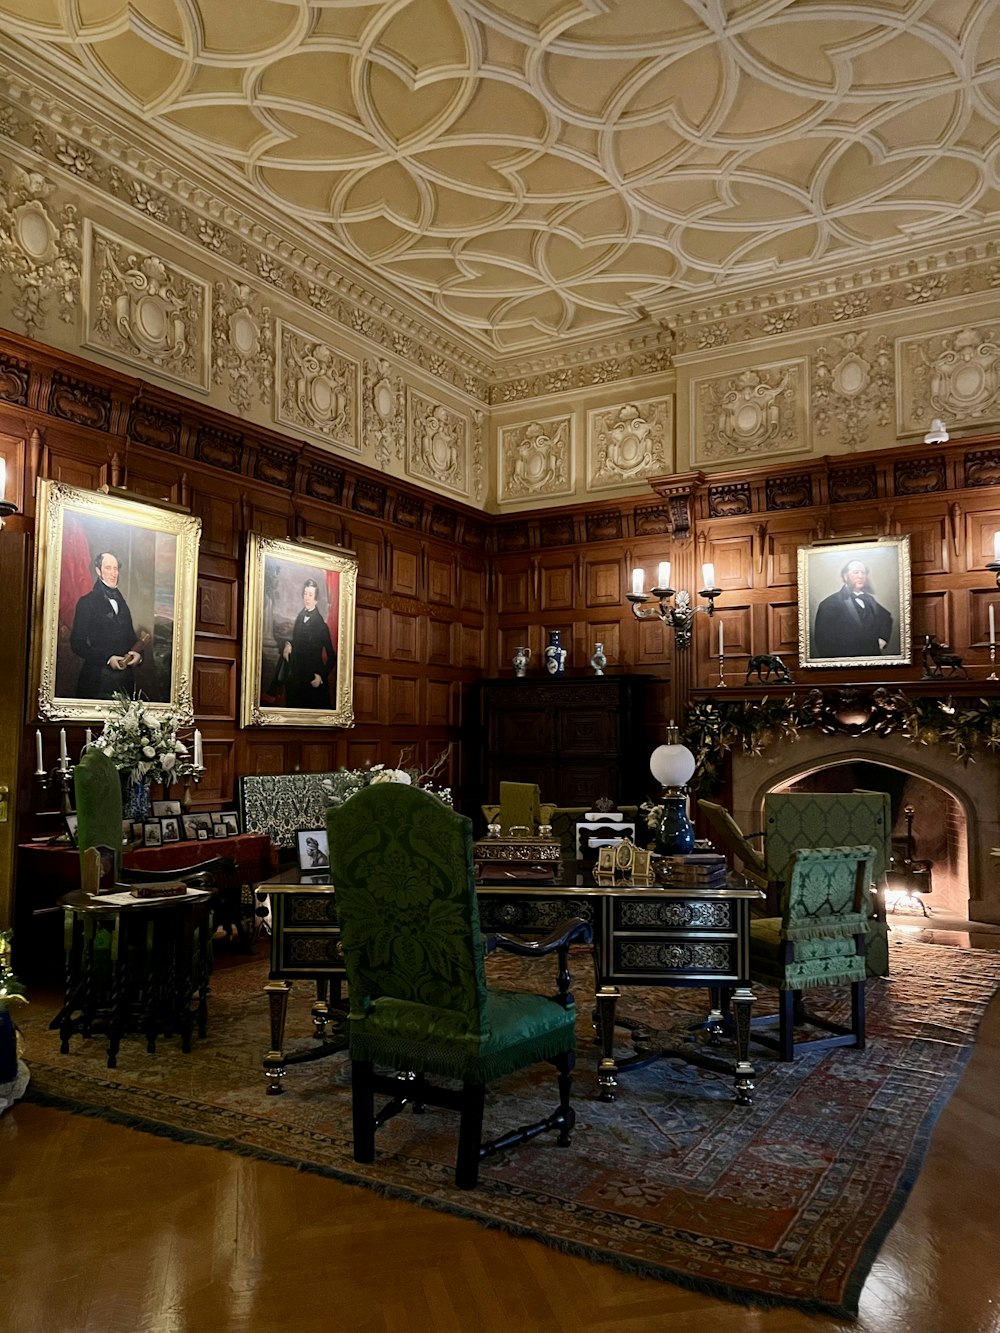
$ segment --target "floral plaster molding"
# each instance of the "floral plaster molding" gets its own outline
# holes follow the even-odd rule
[[[896,343],[899,389],[898,415],[901,434],[925,431],[934,417],[941,418],[949,426],[980,426],[1000,420],[1000,324],[984,323],[959,326],[922,337],[900,338]]]
[[[691,381],[691,395],[695,462],[705,464],[722,462],[740,458],[810,452],[806,411],[808,396],[808,364],[803,358],[791,361],[754,367]]]
[[[274,338],[272,312],[259,298],[248,284],[227,279],[214,283],[212,331],[213,382],[227,385],[229,401],[242,415],[249,411],[255,398],[268,408],[273,401],[274,381]]]
[[[163,157],[162,151],[128,142],[79,107],[54,94],[47,96],[18,73],[0,67],[0,96],[12,105],[0,106],[0,138],[28,153],[36,165],[52,167],[102,195],[108,206],[118,211],[124,208],[161,224],[179,237],[242,269],[246,280],[280,288],[282,296],[311,309],[482,402],[487,402],[491,369],[485,361],[459,348],[431,327],[360,285],[358,274],[338,273],[305,247],[275,233],[273,229]]]
[[[0,185],[0,275],[9,275],[17,295],[10,311],[29,337],[46,328],[49,296],[56,295],[61,321],[74,324],[79,299],[81,244],[77,209],[70,204],[56,210],[48,200],[56,187],[42,174],[11,164]]]
[[[361,452],[358,437],[359,365],[313,335],[278,320],[277,325],[277,391],[275,407],[275,421],[302,432],[321,442],[355,453]]]
[[[810,413],[815,434],[823,438],[836,430],[839,442],[852,452],[867,441],[872,424],[884,427],[892,423],[895,392],[894,360],[889,341],[884,335],[870,340],[865,333],[849,331],[833,337],[812,355],[812,387]]]
[[[627,484],[648,476],[672,471],[674,467],[673,442],[673,399],[666,397],[588,411],[587,436],[587,490],[594,491]]]
[[[519,501],[540,497],[572,495],[573,491],[573,417],[567,416],[535,421],[500,430],[498,453],[498,499],[500,503]]]
[[[209,283],[139,245],[84,221],[83,345],[138,367],[153,367],[158,374],[204,393],[209,389]]]
[[[386,358],[365,359],[363,366],[362,412],[364,445],[374,456],[379,466],[384,470],[393,457],[400,461],[404,458],[406,437],[405,386],[402,377],[394,372],[391,364]]]
[[[410,388],[408,395],[408,434],[406,464],[407,473],[425,483],[431,482],[464,497],[469,496],[469,426],[466,418],[444,404],[432,400]]]

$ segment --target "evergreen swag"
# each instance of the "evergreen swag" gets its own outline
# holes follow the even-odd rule
[[[694,703],[688,711],[683,738],[695,756],[697,764],[691,787],[708,792],[720,786],[722,769],[727,753],[735,747],[755,756],[776,740],[794,741],[801,730],[824,725],[824,717],[809,702],[790,697],[775,699],[764,697],[758,701],[718,702],[714,700]],[[977,752],[1000,750],[1000,699],[982,698],[960,702],[954,700],[893,694],[883,698],[880,721],[871,729],[882,736],[897,730],[911,745],[947,745],[952,757],[966,765],[976,760]]]

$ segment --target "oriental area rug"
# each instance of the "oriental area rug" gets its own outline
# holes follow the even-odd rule
[[[670,1059],[621,1075],[617,1102],[599,1102],[586,953],[573,959],[579,1014],[579,1054],[573,1094],[578,1120],[570,1149],[560,1149],[550,1134],[483,1162],[476,1191],[458,1192],[453,1183],[458,1116],[440,1109],[397,1116],[379,1131],[375,1164],[360,1166],[352,1158],[349,1066],[343,1053],[288,1068],[281,1096],[268,1096],[260,1064],[269,1044],[265,959],[217,969],[211,985],[209,1033],[184,1056],[176,1038],[162,1039],[152,1055],[139,1035],[124,1039],[117,1070],[106,1069],[104,1039],[74,1037],[65,1057],[37,1005],[24,1011],[25,1057],[32,1075],[26,1099],[107,1118],[138,1129],[287,1164],[527,1236],[566,1251],[743,1303],[784,1304],[845,1317],[856,1316],[861,1286],[920,1169],[934,1122],[953,1091],[970,1054],[980,1019],[1000,983],[1000,953],[906,942],[892,945],[891,976],[868,985],[869,1041],[864,1052],[842,1047],[783,1063],[754,1047],[757,1087],[753,1106],[736,1105],[729,1078]],[[554,1073],[542,1066],[494,1085],[487,1094],[487,1135],[540,1119],[556,1104]],[[702,1016],[703,992],[649,988],[624,991],[619,1009],[657,1026],[682,1025]],[[490,983],[549,991],[554,975],[544,963],[489,959]],[[285,1053],[312,1046],[309,985],[293,989]],[[832,1017],[846,1017],[847,997],[818,991],[812,1003]]]

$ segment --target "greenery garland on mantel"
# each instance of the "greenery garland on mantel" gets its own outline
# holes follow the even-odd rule
[[[713,699],[693,702],[688,712],[682,737],[695,756],[697,764],[691,787],[708,792],[721,785],[721,772],[728,752],[737,748],[757,757],[772,742],[796,740],[800,731],[807,729],[852,736],[901,734],[911,745],[945,745],[954,759],[966,765],[976,761],[977,752],[1000,750],[1000,698],[909,697],[882,687],[865,694],[850,688],[835,693],[814,690],[804,697],[746,699],[722,702]]]

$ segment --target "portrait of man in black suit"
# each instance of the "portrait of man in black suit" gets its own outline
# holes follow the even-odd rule
[[[95,586],[77,600],[69,646],[81,661],[75,694],[81,698],[110,699],[116,691],[132,697],[135,687],[135,669],[143,659],[144,644],[137,634],[128,604],[120,587],[121,563],[115,551],[98,551],[94,559]]]
[[[851,558],[840,570],[842,586],[819,603],[812,642],[813,656],[835,658],[879,655],[885,651],[892,633],[893,619],[891,612],[878,601],[870,589],[868,564],[858,558]]]
[[[800,666],[862,666],[903,665],[909,661],[911,652],[909,537],[864,540],[848,543],[823,542],[798,548]]]

